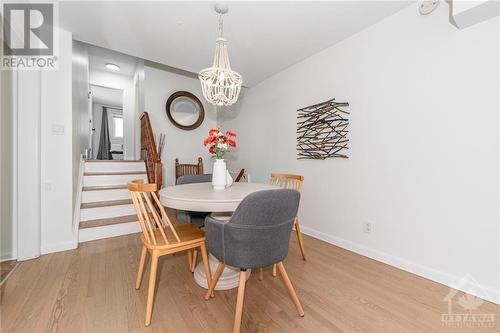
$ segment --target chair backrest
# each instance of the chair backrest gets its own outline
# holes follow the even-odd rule
[[[235,182],[240,182],[240,180],[244,177],[245,173],[245,169],[243,168],[242,168],[236,177],[234,181]]]
[[[201,157],[198,158],[198,163],[196,164],[180,164],[178,158],[175,159],[175,179],[177,180],[179,177],[187,175],[203,175],[203,161]]]
[[[300,195],[298,191],[289,189],[259,191],[248,195],[240,204],[230,219],[224,227],[224,259],[227,265],[246,268],[264,267],[283,260],[288,254],[288,250],[291,230],[298,210]]]
[[[188,175],[180,176],[176,181],[176,185],[189,184],[194,183],[198,183],[211,182],[212,180],[212,174],[203,174],[201,175]]]
[[[157,185],[149,183],[143,183],[143,180],[135,180],[128,183],[128,189],[132,199],[133,204],[137,214],[142,233],[146,242],[153,246],[167,245],[177,243],[181,241],[174,227],[168,217],[163,206],[156,195]],[[156,207],[159,207],[160,212],[158,212]]]
[[[270,185],[271,184],[275,185],[288,189],[294,189],[299,191],[302,188],[303,184],[304,178],[302,175],[282,173],[271,173]]]

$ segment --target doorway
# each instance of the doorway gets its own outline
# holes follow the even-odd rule
[[[123,110],[123,90],[120,89],[90,84],[91,98],[91,121],[92,129],[90,132],[90,140],[92,147],[92,158],[100,160],[124,160],[124,142],[125,138]]]

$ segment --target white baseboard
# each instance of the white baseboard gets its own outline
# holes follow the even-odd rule
[[[47,254],[51,253],[64,251],[76,249],[79,246],[75,238],[71,240],[54,244],[47,245],[43,245],[41,249],[41,254]]]
[[[0,262],[8,261],[17,259],[17,254],[15,252],[11,251],[7,252],[3,252],[0,257]]]
[[[477,283],[473,285],[459,284],[463,278],[430,268],[381,251],[371,248],[331,235],[321,232],[301,224],[301,231],[305,234],[318,239],[345,249],[370,258],[395,267],[433,281],[440,283],[449,287],[473,294],[484,299],[500,305],[500,290],[495,290],[489,287],[480,286],[483,293],[475,293],[474,290],[478,287]]]
[[[128,223],[124,223],[106,226],[89,228],[79,230],[79,243],[95,240],[113,237],[135,233],[141,232],[140,226],[138,222],[130,222]]]

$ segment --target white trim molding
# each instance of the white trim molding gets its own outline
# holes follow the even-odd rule
[[[486,286],[480,286],[483,292],[482,294],[474,292],[476,285],[457,285],[462,278],[418,264],[360,244],[315,230],[307,226],[301,225],[301,229],[302,233],[358,254],[414,274],[452,288],[460,290],[500,305],[500,291]]]
[[[84,176],[85,162],[83,155],[80,155],[79,171],[77,185],[77,190],[74,204],[73,225],[74,235],[75,239],[78,239],[78,234],[80,219],[81,203],[83,183]]]
[[[52,244],[47,245],[43,245],[41,249],[41,254],[43,255],[51,253],[64,251],[76,249],[78,247],[78,243],[76,237],[75,239],[68,241]]]
[[[81,229],[79,232],[79,238],[78,236],[79,243],[96,240],[119,236],[124,235],[141,232],[140,226],[138,222],[127,222],[129,223],[124,223],[106,226],[89,228]]]

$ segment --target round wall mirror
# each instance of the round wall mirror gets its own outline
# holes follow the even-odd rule
[[[180,129],[189,130],[195,129],[201,125],[204,119],[204,109],[202,104],[196,96],[186,91],[179,91],[170,96],[166,104],[166,112],[168,117],[173,124]]]

